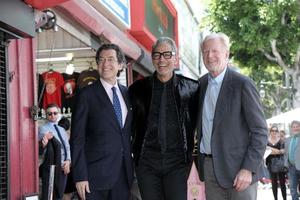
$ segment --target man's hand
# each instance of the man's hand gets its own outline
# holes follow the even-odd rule
[[[52,132],[48,132],[43,136],[42,141],[42,145],[44,149],[47,145],[49,140],[53,138],[53,133]]]
[[[239,192],[244,190],[251,184],[252,180],[252,172],[248,170],[245,169],[241,169],[236,176],[234,182],[233,187]]]
[[[70,160],[67,160],[63,162],[62,169],[63,170],[65,175],[69,174],[70,172]]]
[[[86,194],[86,192],[90,193],[89,185],[88,181],[79,181],[81,182],[76,182],[76,188],[79,195],[82,200],[86,200],[85,192]]]

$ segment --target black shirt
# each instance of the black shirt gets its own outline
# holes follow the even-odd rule
[[[148,128],[145,137],[145,141],[144,146],[145,150],[155,151],[164,153],[167,152],[182,152],[182,141],[180,131],[179,121],[174,92],[173,81],[172,77],[169,81],[164,83],[160,81],[155,77],[153,83],[152,96],[149,115],[148,118]],[[166,104],[163,106],[160,104]],[[165,113],[162,115],[163,111]]]

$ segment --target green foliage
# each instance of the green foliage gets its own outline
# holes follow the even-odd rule
[[[254,79],[258,86],[260,87],[259,83],[263,80],[267,82],[274,82],[274,85],[265,86],[267,94],[272,94],[277,86],[282,84],[283,69],[279,66],[277,62],[268,60],[261,50],[272,55],[272,51],[270,42],[275,39],[277,48],[284,62],[288,66],[293,67],[295,61],[294,58],[297,48],[300,43],[300,16],[299,2],[295,0],[211,0],[208,9],[208,14],[203,21],[202,28],[208,28],[212,31],[217,32],[224,32],[231,38],[231,57],[235,64],[241,67],[243,72],[246,72],[250,77]],[[266,102],[266,107],[272,108],[272,103],[270,99]],[[272,109],[267,112],[272,113]]]
[[[261,61],[267,59],[258,59],[263,56],[256,54],[262,54],[258,49],[263,49],[271,54],[270,40],[276,39],[278,48],[287,64],[293,63],[292,56],[294,55],[300,40],[300,34],[298,14],[299,14],[299,6],[297,1],[287,0],[268,1],[248,0],[243,1],[225,0],[212,0],[210,7],[210,14],[208,17],[210,20],[211,30],[216,32],[221,31],[230,36],[232,43],[231,51],[234,59],[238,61],[241,60],[241,64],[245,65],[249,62],[256,64],[261,64]],[[239,54],[246,55],[241,58],[237,56]],[[271,64],[276,64],[268,61]],[[244,53],[240,53],[241,50]]]

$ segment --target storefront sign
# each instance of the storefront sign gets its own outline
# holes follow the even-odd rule
[[[153,35],[157,38],[161,37],[162,36],[167,36],[174,39],[174,18],[167,7],[163,2],[162,0],[146,0],[145,7],[145,12],[146,10],[145,17],[146,19],[145,24],[146,26]]]
[[[114,15],[125,25],[126,25],[128,29],[130,26],[130,0],[100,0],[98,1],[102,4]]]
[[[131,0],[131,28],[129,32],[132,36],[144,46],[147,50],[151,51],[151,48],[156,39],[163,36],[173,38],[178,46],[178,21],[177,12],[175,8],[170,0]]]

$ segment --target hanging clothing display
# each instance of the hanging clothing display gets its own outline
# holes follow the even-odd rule
[[[64,83],[63,76],[59,73],[55,71],[51,70],[50,71],[44,72],[42,75],[43,79],[45,83],[45,88],[43,94],[43,108],[46,109],[47,105],[51,103],[56,103],[61,109],[62,104],[61,97],[61,91]]]
[[[70,75],[65,73],[62,73],[62,74],[64,81],[62,95],[62,108],[66,108],[66,109],[70,108],[72,112],[75,100],[75,96],[77,92],[78,88],[78,84],[77,83],[80,73],[76,72],[74,72],[74,73]]]
[[[39,108],[42,108],[43,106],[43,98],[44,88],[45,90],[44,85],[45,87],[44,83],[45,84],[43,79],[42,74],[38,74],[37,76],[38,84],[38,104]]]
[[[80,89],[84,87],[91,84],[100,78],[99,73],[97,70],[93,69],[87,69],[89,70],[85,70],[80,73],[78,80],[78,85],[79,89]]]

